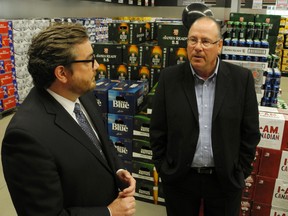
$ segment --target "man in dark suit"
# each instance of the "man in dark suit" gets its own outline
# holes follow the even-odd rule
[[[39,33],[33,40],[28,52],[29,58],[28,69],[33,79],[35,87],[31,91],[10,122],[4,136],[2,150],[2,160],[5,179],[14,205],[19,216],[57,216],[75,215],[82,216],[120,216],[133,215],[135,211],[135,179],[124,169],[113,145],[109,140],[103,120],[97,106],[96,100],[91,91],[96,87],[95,77],[98,64],[94,57],[93,52],[85,27],[75,24],[59,24],[54,25]],[[81,107],[82,121],[77,116],[77,111],[73,109],[76,103]],[[84,121],[86,128],[84,132],[81,128]],[[87,127],[91,129],[90,134],[86,134]],[[90,137],[91,133],[94,138]]]
[[[150,128],[151,143],[155,165],[162,180],[168,216],[198,216],[200,206],[203,201],[205,215],[212,216],[239,216],[241,193],[244,183],[244,179],[251,173],[251,163],[254,158],[256,147],[260,139],[258,109],[253,77],[250,70],[219,60],[218,56],[221,52],[223,42],[221,38],[220,28],[217,22],[211,17],[201,17],[192,24],[188,34],[187,47],[189,62],[166,68],[162,70],[154,99]]]

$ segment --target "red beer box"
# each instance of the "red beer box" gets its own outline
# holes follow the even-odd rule
[[[269,216],[270,214],[271,209],[271,205],[264,204],[262,203],[254,202],[253,205],[253,207],[251,212],[253,216]]]
[[[8,60],[0,60],[0,74],[12,72],[13,71],[14,73],[15,69],[14,61],[11,61],[11,59],[6,59]]]
[[[3,87],[5,86],[0,86],[0,100],[6,97],[7,97],[7,93],[5,88]]]
[[[0,58],[1,60],[10,59],[11,57],[11,52],[10,48],[0,48]]]
[[[8,47],[12,45],[13,44],[12,40],[12,36],[11,32],[10,34],[3,34],[2,36],[0,32],[0,48],[4,47]]]
[[[267,205],[260,203],[255,203],[254,201],[253,205],[252,214],[254,216],[287,216],[288,214],[288,210],[282,208],[278,208],[273,206]]]
[[[281,179],[288,181],[288,151],[281,150],[267,149],[263,149],[262,152],[261,161],[260,163],[258,175],[264,176]]]
[[[9,73],[0,74],[0,86],[11,84],[13,81],[13,75],[11,72]]]
[[[16,97],[14,96],[13,96],[0,100],[0,112],[8,110],[13,108],[16,107],[17,103],[16,102]]]
[[[279,150],[288,150],[288,116],[280,113],[264,112],[260,111],[259,114],[260,127],[261,139],[260,144],[259,142],[258,147],[260,147]]]
[[[12,31],[12,21],[0,21],[0,32],[1,34],[5,34],[9,32],[10,31]]]
[[[270,177],[257,176],[256,181],[254,193],[254,202],[256,203],[260,203],[277,207],[285,209],[288,209],[288,181],[285,181],[281,179],[270,178]]]

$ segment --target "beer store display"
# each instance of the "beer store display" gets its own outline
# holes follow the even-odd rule
[[[13,109],[18,105],[19,101],[19,97],[17,89],[16,76],[15,63],[15,59],[13,39],[13,35],[12,31],[13,27],[12,21],[0,21],[0,119],[2,118],[2,114],[9,111]]]
[[[160,74],[163,68],[188,61],[186,46],[188,31],[179,19],[143,17],[120,17],[116,18],[81,18],[23,19],[0,22],[0,114],[21,104],[32,87],[32,80],[27,70],[27,51],[32,38],[38,31],[54,22],[77,22],[83,24],[87,29],[99,67],[96,72],[96,86],[94,94],[107,126],[108,134],[125,166],[131,173],[137,181],[136,186],[136,199],[154,204],[165,205],[162,183],[152,161],[153,154],[151,148],[149,138],[150,117],[152,112],[152,103]],[[250,69],[253,74],[259,105],[259,116],[261,137],[252,166],[253,170],[251,174],[245,181],[245,188],[243,189],[240,215],[252,216],[277,215],[283,215],[288,214],[288,118],[287,104],[280,97],[280,88],[281,78],[288,70],[288,32],[285,32],[288,20],[275,15],[246,14],[242,13],[231,13],[229,20],[225,22],[225,30],[223,34],[223,47],[220,58],[224,60]],[[144,6],[150,6],[154,4],[154,0],[107,0],[106,2]]]
[[[281,59],[279,49],[278,39],[274,42],[275,38],[280,38],[278,34],[279,30],[280,16],[272,15],[259,15],[236,13],[230,13],[230,19],[226,23],[226,31],[224,35],[224,44],[221,57],[226,61],[248,68],[252,71],[255,82],[255,87],[258,98],[259,105],[273,107],[286,107],[285,105],[281,104],[279,99],[280,83],[282,72],[280,71],[281,67]]]

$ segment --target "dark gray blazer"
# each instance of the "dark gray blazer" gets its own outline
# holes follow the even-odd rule
[[[2,159],[4,174],[13,203],[19,216],[24,215],[35,216],[78,215],[93,216],[98,215],[105,216],[110,214],[106,207],[117,197],[118,191],[117,180],[115,174],[117,169],[123,168],[113,145],[109,140],[103,120],[97,106],[96,100],[92,93],[87,94],[81,97],[80,100],[90,117],[103,145],[103,150],[109,163],[104,161],[99,152],[69,113],[46,91],[33,88],[24,102],[13,117],[8,127],[3,140],[2,153]]]
[[[244,178],[250,174],[251,170],[251,162],[253,161],[256,147],[260,139],[258,109],[253,76],[250,70],[226,62],[220,61],[217,76],[213,114],[212,127],[212,147],[214,158],[216,172],[220,180],[226,188],[240,188],[244,186]],[[192,74],[189,61],[185,63],[166,68],[161,73],[153,105],[150,129],[151,144],[153,152],[153,159],[163,181],[172,182],[185,176],[189,171],[196,149],[199,132],[198,111],[194,83],[194,78]]]

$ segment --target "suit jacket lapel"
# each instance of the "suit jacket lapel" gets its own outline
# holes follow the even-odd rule
[[[63,107],[47,92],[43,91],[43,95],[42,96],[43,100],[42,101],[48,113],[56,115],[55,116],[55,124],[57,125],[64,131],[73,137],[88,150],[110,171],[112,171],[105,160],[102,157],[99,152],[84,131],[78,129],[80,127],[77,123]]]
[[[221,61],[220,61],[218,70],[217,74],[216,83],[215,96],[213,112],[212,120],[215,120],[216,117],[224,100],[230,81],[229,71]]]
[[[186,95],[190,105],[193,113],[196,119],[198,120],[198,111],[196,95],[195,90],[195,81],[190,67],[190,63],[189,62],[184,65],[184,70],[183,81],[184,91]]]

